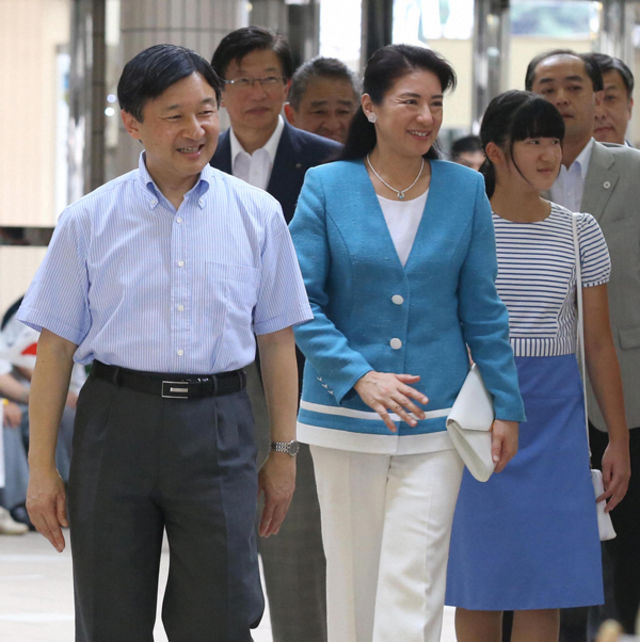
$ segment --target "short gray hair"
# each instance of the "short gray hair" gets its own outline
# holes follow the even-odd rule
[[[354,97],[357,99],[359,95],[359,84],[354,73],[341,61],[335,58],[325,57],[318,56],[302,64],[293,74],[288,95],[288,100],[292,107],[297,110],[311,80],[324,77],[345,80],[350,83],[353,89]]]

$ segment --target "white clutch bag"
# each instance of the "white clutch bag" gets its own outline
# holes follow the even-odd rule
[[[616,534],[613,525],[610,514],[605,512],[606,501],[602,500],[596,504],[599,535],[601,541],[607,541],[615,538]],[[595,496],[600,496],[604,491],[602,472],[597,469],[591,469],[591,473]]]
[[[473,364],[462,386],[447,418],[446,427],[449,435],[459,455],[475,479],[482,482],[486,482],[494,471],[495,465],[492,459],[491,451],[492,435],[490,431],[494,418],[493,400],[487,391],[477,366]]]

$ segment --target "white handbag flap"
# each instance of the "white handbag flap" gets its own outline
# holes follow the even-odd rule
[[[473,364],[464,382],[447,418],[447,427],[450,422],[455,422],[461,428],[465,430],[486,431],[490,430],[494,417],[493,401],[485,386],[477,366]]]

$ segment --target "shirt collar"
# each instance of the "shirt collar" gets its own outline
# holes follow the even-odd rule
[[[270,163],[273,164],[278,146],[284,127],[284,122],[282,116],[278,114],[278,121],[275,129],[271,136],[262,148],[258,148],[266,151],[268,155]],[[233,126],[230,129],[230,137],[231,159],[232,167],[238,154],[242,152],[249,154],[244,149],[234,133]]]
[[[166,199],[151,176],[146,166],[146,152],[143,150],[140,155],[138,167],[140,174],[140,179],[145,188],[150,195],[149,204],[151,208],[156,207],[161,199]],[[185,195],[185,199],[192,195],[198,198],[198,203],[202,208],[204,205],[204,195],[208,191],[213,179],[213,169],[207,164],[201,172],[199,178],[196,183]]]
[[[585,146],[568,169],[571,169],[576,163],[579,169],[582,180],[585,180],[593,148],[594,138],[592,137]]]

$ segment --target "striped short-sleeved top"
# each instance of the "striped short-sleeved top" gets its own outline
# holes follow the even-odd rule
[[[541,221],[526,223],[510,221],[494,214],[493,219],[495,230],[498,263],[497,290],[509,312],[510,339],[515,356],[552,356],[570,354],[576,352],[576,325],[575,256],[570,211],[552,202],[549,216]],[[608,282],[611,266],[607,245],[599,225],[589,213],[576,214],[583,287],[592,287]]]

